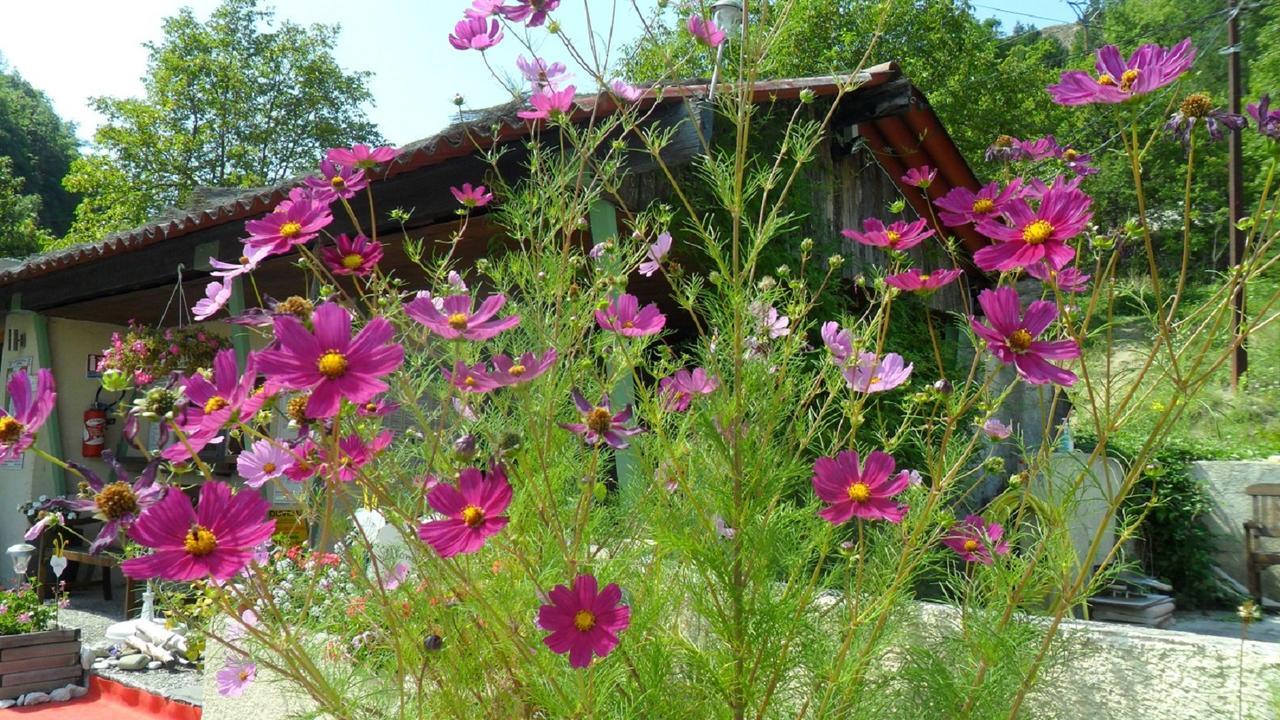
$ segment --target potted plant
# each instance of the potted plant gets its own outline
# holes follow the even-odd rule
[[[98,369],[106,381],[110,376],[118,386],[109,389],[119,390],[129,386],[142,388],[165,379],[175,372],[189,372],[196,369],[210,367],[217,352],[229,346],[227,338],[199,327],[154,328],[136,324],[131,324],[126,334],[114,333],[109,346],[103,350]]]
[[[80,663],[81,640],[79,628],[59,628],[56,623],[57,607],[53,604],[42,603],[34,587],[25,583],[16,589],[0,590],[0,699],[12,699],[31,692],[47,692],[82,680],[83,670]]]

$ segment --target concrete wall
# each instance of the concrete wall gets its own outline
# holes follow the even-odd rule
[[[1213,505],[1212,510],[1204,521],[1218,537],[1216,562],[1234,578],[1247,586],[1245,571],[1243,523],[1252,518],[1252,501],[1244,492],[1248,486],[1258,483],[1280,483],[1280,462],[1244,461],[1202,461],[1191,464],[1192,476],[1205,484]],[[1263,572],[1263,594],[1275,599],[1280,599],[1280,568],[1273,568]],[[1272,552],[1280,552],[1280,541],[1271,540],[1264,546]]]

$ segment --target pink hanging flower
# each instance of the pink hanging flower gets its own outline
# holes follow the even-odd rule
[[[389,592],[393,591],[399,588],[408,577],[410,569],[410,565],[403,561],[396,564],[382,581],[382,588]]]
[[[693,396],[711,394],[718,386],[718,381],[714,376],[710,376],[705,369],[699,367],[692,370],[682,369],[671,376],[663,379],[659,382],[659,391],[663,398],[663,408],[669,412],[683,412],[687,410],[691,403]]]
[[[857,451],[842,451],[835,457],[820,457],[815,463],[812,481],[816,495],[830,506],[817,513],[823,518],[834,524],[841,524],[854,517],[865,520],[884,520],[894,523],[901,522],[908,508],[892,500],[910,485],[910,473],[906,470],[894,474],[895,462],[891,455],[881,451],[873,451],[867,456],[865,465],[861,465]]]
[[[455,25],[453,33],[449,35],[448,40],[453,47],[460,50],[478,50],[483,51],[498,44],[503,38],[503,30],[497,19],[491,19],[486,22],[485,18],[471,17],[460,21]]]
[[[535,91],[546,89],[556,90],[562,82],[570,78],[565,65],[559,62],[549,63],[542,59],[536,57],[531,60],[526,60],[523,55],[517,56],[516,65],[522,74],[531,84]]]
[[[846,365],[853,354],[852,339],[851,331],[843,328],[836,322],[828,321],[821,326],[820,333],[825,345],[832,356],[834,362],[840,366]]]
[[[395,159],[397,153],[395,147],[385,146],[374,148],[364,144],[357,144],[349,148],[332,148],[327,153],[326,159],[336,165],[367,171],[375,168],[381,164],[388,163]]]
[[[266,440],[261,440],[254,443],[249,450],[241,452],[237,459],[237,472],[244,479],[247,486],[258,489],[271,480],[283,476],[291,468],[295,461],[293,456],[288,450],[274,442]]]
[[[982,426],[982,431],[990,438],[994,440],[1003,440],[1008,438],[1012,433],[1012,428],[1005,424],[997,418],[989,418]]]
[[[570,666],[578,669],[588,667],[594,656],[605,657],[619,644],[618,635],[630,625],[630,607],[621,603],[622,593],[617,584],[610,584],[598,593],[596,577],[584,574],[575,577],[570,588],[559,584],[548,593],[548,603],[539,608],[538,625],[550,633],[544,640],[544,644],[556,654],[568,654]]]
[[[613,93],[621,99],[627,102],[632,103],[638,102],[644,95],[644,89],[633,85],[621,79],[616,79],[611,82],[609,86]]]
[[[473,0],[471,7],[464,10],[464,16],[471,18],[484,18],[499,14],[504,0]]]
[[[305,185],[313,190],[318,198],[328,198],[330,202],[339,198],[349,200],[368,185],[364,172],[350,165],[343,165],[335,163],[327,158],[320,162],[320,176],[310,176],[304,180]]]
[[[527,27],[537,27],[543,25],[547,18],[549,12],[554,11],[559,5],[561,0],[514,0],[515,5],[499,7],[499,11],[509,20],[517,22],[523,21]]]
[[[929,273],[921,273],[920,268],[912,268],[905,272],[887,276],[885,280],[886,284],[907,292],[926,293],[932,292],[949,284],[964,273],[960,269],[942,269]]]
[[[726,33],[712,20],[703,18],[700,14],[690,14],[686,22],[686,27],[689,32],[698,42],[712,48],[716,48],[726,40]]]
[[[432,509],[444,515],[446,519],[425,522],[418,529],[419,538],[427,543],[443,558],[473,553],[481,549],[488,538],[498,533],[508,524],[509,518],[503,515],[512,500],[512,489],[502,469],[495,466],[485,473],[475,467],[461,470],[457,487],[446,483],[438,483],[428,492],[427,501]]]
[[[1047,88],[1056,103],[1069,106],[1097,103],[1112,104],[1125,102],[1135,97],[1152,92],[1172,83],[1189,70],[1197,54],[1189,37],[1167,50],[1153,43],[1140,46],[1126,62],[1115,45],[1103,46],[1097,53],[1096,69],[1098,74],[1096,78],[1084,71],[1074,70],[1063,72],[1059,83]]]
[[[438,307],[429,295],[420,294],[417,298],[405,305],[406,314],[444,339],[453,340],[462,339],[476,341],[488,340],[517,325],[521,319],[517,314],[498,320],[493,318],[506,302],[505,296],[501,294],[491,295],[484,300],[478,309],[472,311],[473,299],[470,295],[455,295],[444,298]]]
[[[590,445],[598,445],[605,443],[616,449],[624,449],[629,446],[627,438],[643,432],[641,428],[624,426],[632,418],[632,410],[629,405],[615,415],[611,410],[608,395],[602,395],[599,405],[592,405],[576,388],[572,393],[573,400],[582,418],[582,423],[560,423],[562,428],[582,435],[585,442]]]
[[[1010,201],[1022,194],[1021,179],[1015,179],[1002,189],[999,182],[993,182],[984,186],[976,193],[967,188],[958,186],[933,202],[940,209],[939,220],[948,227],[954,227],[977,223],[985,219],[998,217]]]
[[[512,386],[529,382],[546,372],[553,365],[557,358],[557,353],[555,349],[548,349],[539,357],[531,352],[527,352],[517,359],[513,360],[504,354],[496,355],[492,361],[494,369],[489,376],[503,386]]]
[[[199,506],[195,509],[184,492],[167,492],[164,498],[144,512],[129,530],[130,537],[139,544],[153,550],[152,554],[123,561],[121,568],[126,576],[136,579],[159,579],[186,582],[208,578],[223,582],[236,575],[251,561],[255,547],[269,540],[275,528],[275,521],[267,517],[271,506],[257,491],[244,490],[235,494],[227,483],[212,481],[201,484]]]
[[[284,388],[311,391],[306,407],[307,417],[326,418],[337,414],[342,397],[356,404],[365,403],[389,388],[380,378],[398,369],[404,358],[404,348],[392,340],[394,328],[385,318],[375,317],[352,338],[351,333],[351,316],[344,308],[334,302],[324,302],[316,308],[312,317],[314,333],[309,331],[296,317],[278,315],[274,320],[276,346],[258,354],[258,369],[271,381]]]
[[[460,360],[455,362],[454,371],[443,370],[442,373],[447,381],[463,392],[480,394],[487,393],[503,385],[487,373],[485,362],[480,362],[473,366],[469,366]]]
[[[1003,527],[997,523],[987,523],[978,515],[967,515],[963,521],[955,525],[947,536],[943,538],[943,544],[955,551],[965,562],[976,562],[989,565],[993,562],[993,555],[1003,555],[1009,552],[1008,542],[1003,540]]]
[[[661,268],[661,262],[670,251],[673,243],[672,236],[666,232],[662,232],[654,243],[650,246],[644,261],[638,267],[639,273],[647,277],[651,276]]]
[[[332,222],[333,218],[327,204],[314,199],[306,189],[297,188],[290,192],[289,199],[281,202],[274,211],[259,219],[247,221],[245,226],[249,236],[245,241],[246,255],[260,259],[267,256],[287,253],[295,246],[309,241],[317,236],[321,230]]]
[[[493,194],[487,191],[486,187],[482,185],[478,186],[474,186],[470,183],[464,183],[459,187],[451,187],[450,190],[457,201],[466,208],[471,209],[483,207],[489,204],[494,198]]]
[[[1026,267],[1028,274],[1050,287],[1056,287],[1060,292],[1075,293],[1083,293],[1087,288],[1091,275],[1081,273],[1076,267],[1068,267],[1058,270],[1054,269],[1045,263],[1041,262]]]
[[[532,94],[529,99],[529,103],[534,110],[528,111],[519,111],[516,116],[528,120],[536,120],[549,119],[555,116],[568,114],[574,105],[574,101],[576,90],[575,86],[570,85],[559,91],[547,89]]]
[[[219,670],[215,677],[219,694],[225,697],[237,697],[242,695],[248,687],[255,681],[257,668],[256,664],[243,657],[232,656],[227,658],[223,668]]]
[[[922,189],[927,189],[935,179],[938,171],[927,164],[922,166],[910,168],[900,179],[904,184],[916,187]]]
[[[1037,208],[1033,209],[1026,198],[1013,199],[1005,208],[1003,214],[1008,224],[989,218],[978,223],[977,231],[998,242],[978,250],[974,256],[975,263],[985,271],[1005,271],[1029,266],[1043,261],[1055,268],[1063,268],[1075,255],[1075,250],[1066,243],[1082,233],[1091,219],[1091,198],[1076,187],[1055,181],[1044,193]]]
[[[1046,360],[1065,360],[1080,357],[1081,350],[1074,340],[1067,339],[1052,341],[1036,340],[1057,316],[1057,309],[1053,302],[1034,301],[1029,304],[1024,317],[1017,292],[1011,288],[1003,287],[995,290],[983,290],[977,298],[990,326],[980,323],[975,317],[970,318],[971,327],[987,344],[988,350],[1006,365],[1013,364],[1019,375],[1032,384],[1052,383],[1065,386],[1073,385],[1077,378],[1074,373],[1051,364]]]
[[[650,303],[640,309],[638,299],[633,295],[624,293],[611,300],[605,310],[595,310],[595,318],[600,328],[628,337],[639,337],[652,335],[661,331],[665,325],[666,317],[658,309],[656,304]]]
[[[366,444],[358,434],[347,435],[339,440],[337,454],[331,458],[323,447],[319,448],[318,457],[322,466],[316,471],[326,476],[331,476],[344,483],[353,482],[359,475],[359,470],[370,462],[391,444],[393,435],[390,431],[384,430],[373,438]]]
[[[198,321],[203,321],[211,317],[221,310],[230,299],[232,292],[232,280],[220,281],[215,280],[206,285],[206,297],[196,302],[192,308],[194,318]]]
[[[841,234],[845,237],[865,245],[897,251],[905,251],[919,244],[925,239],[933,235],[933,230],[926,228],[928,222],[923,219],[910,223],[903,221],[895,221],[887,227],[877,218],[869,218],[863,221],[863,233],[849,228],[842,230]]]
[[[864,393],[874,393],[888,391],[900,386],[908,380],[913,370],[913,364],[904,364],[903,358],[895,353],[887,353],[882,360],[873,353],[862,353],[857,364],[844,370],[843,374],[849,387],[856,391]]]
[[[350,275],[362,277],[367,276],[373,271],[384,256],[384,251],[382,243],[359,234],[353,238],[341,233],[335,240],[337,247],[324,247],[321,254],[323,261],[334,275]]]

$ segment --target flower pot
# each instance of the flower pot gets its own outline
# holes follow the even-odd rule
[[[0,699],[12,699],[30,692],[47,692],[71,684],[82,684],[83,672],[80,662],[80,629],[59,629],[14,635],[0,636]]]

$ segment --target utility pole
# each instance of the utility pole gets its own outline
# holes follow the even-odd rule
[[[1229,263],[1233,271],[1244,261],[1245,233],[1239,224],[1244,217],[1242,139],[1240,131],[1228,132],[1229,152],[1229,182],[1228,193],[1230,226],[1229,231]],[[1229,113],[1241,114],[1241,58],[1242,52],[1238,21],[1240,9],[1239,0],[1228,0],[1227,50],[1229,85]],[[1240,333],[1245,319],[1246,288],[1242,281],[1236,289],[1232,297],[1231,324],[1232,339],[1241,338],[1232,355],[1231,372],[1231,387],[1238,390],[1239,378],[1247,371],[1248,361],[1246,343]]]

